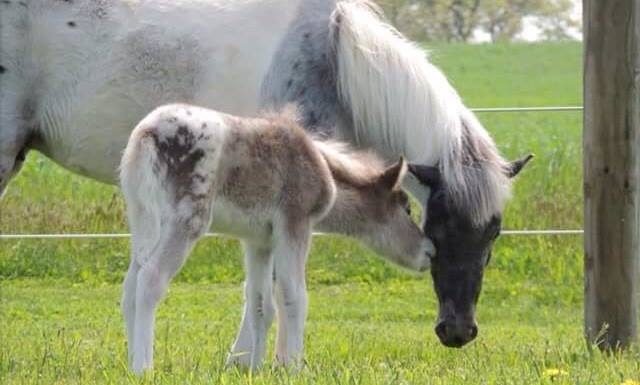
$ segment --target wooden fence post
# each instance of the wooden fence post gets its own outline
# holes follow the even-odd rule
[[[638,306],[640,283],[640,155],[640,0],[583,0],[584,30],[584,155],[585,287],[585,332],[588,340],[606,350],[626,347],[637,338]]]

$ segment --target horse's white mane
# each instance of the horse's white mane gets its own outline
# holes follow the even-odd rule
[[[389,154],[405,154],[410,161],[439,166],[453,204],[462,211],[469,214],[472,221],[477,224],[485,222],[501,211],[510,194],[510,181],[505,172],[507,164],[499,154],[492,139],[473,114],[463,104],[459,96],[439,69],[429,62],[424,50],[407,40],[389,24],[383,21],[376,6],[367,0],[338,1],[332,21],[332,40],[335,46],[339,94],[345,103],[351,109],[356,141],[369,146],[374,143],[387,149]]]

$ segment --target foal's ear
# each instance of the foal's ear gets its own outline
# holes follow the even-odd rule
[[[395,164],[387,168],[381,175],[378,180],[378,184],[387,190],[394,191],[399,189],[405,174],[407,170],[407,164],[403,156],[399,161]]]
[[[511,178],[515,177],[522,169],[534,156],[533,154],[530,154],[522,158],[509,163],[507,173],[508,177]]]
[[[439,168],[437,167],[418,164],[408,164],[408,171],[416,177],[422,184],[427,186],[433,188],[439,185],[441,181],[441,177]]]

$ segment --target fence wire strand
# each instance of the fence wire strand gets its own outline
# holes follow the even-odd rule
[[[74,239],[106,239],[129,238],[131,234],[127,233],[69,233],[65,234],[0,234],[0,240],[41,239],[65,240]],[[503,230],[500,234],[508,236],[524,235],[531,236],[573,235],[581,235],[585,232],[580,229],[574,229],[570,230]],[[206,233],[204,237],[225,237],[225,234],[210,233]],[[322,233],[314,233],[314,236],[326,236],[332,234]]]
[[[546,107],[498,107],[476,108],[469,109],[474,112],[484,113],[487,112],[555,112],[578,111],[582,111],[584,107],[580,106],[550,106]]]

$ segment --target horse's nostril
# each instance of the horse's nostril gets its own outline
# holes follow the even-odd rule
[[[435,328],[435,331],[438,337],[442,340],[446,339],[447,335],[447,328],[445,323],[444,322],[440,322]]]
[[[475,325],[474,325],[470,327],[469,334],[470,339],[468,340],[472,340],[476,338],[478,333],[478,327]]]
[[[21,149],[18,154],[16,158],[16,161],[19,162],[24,162],[26,158],[26,153],[25,149]]]

